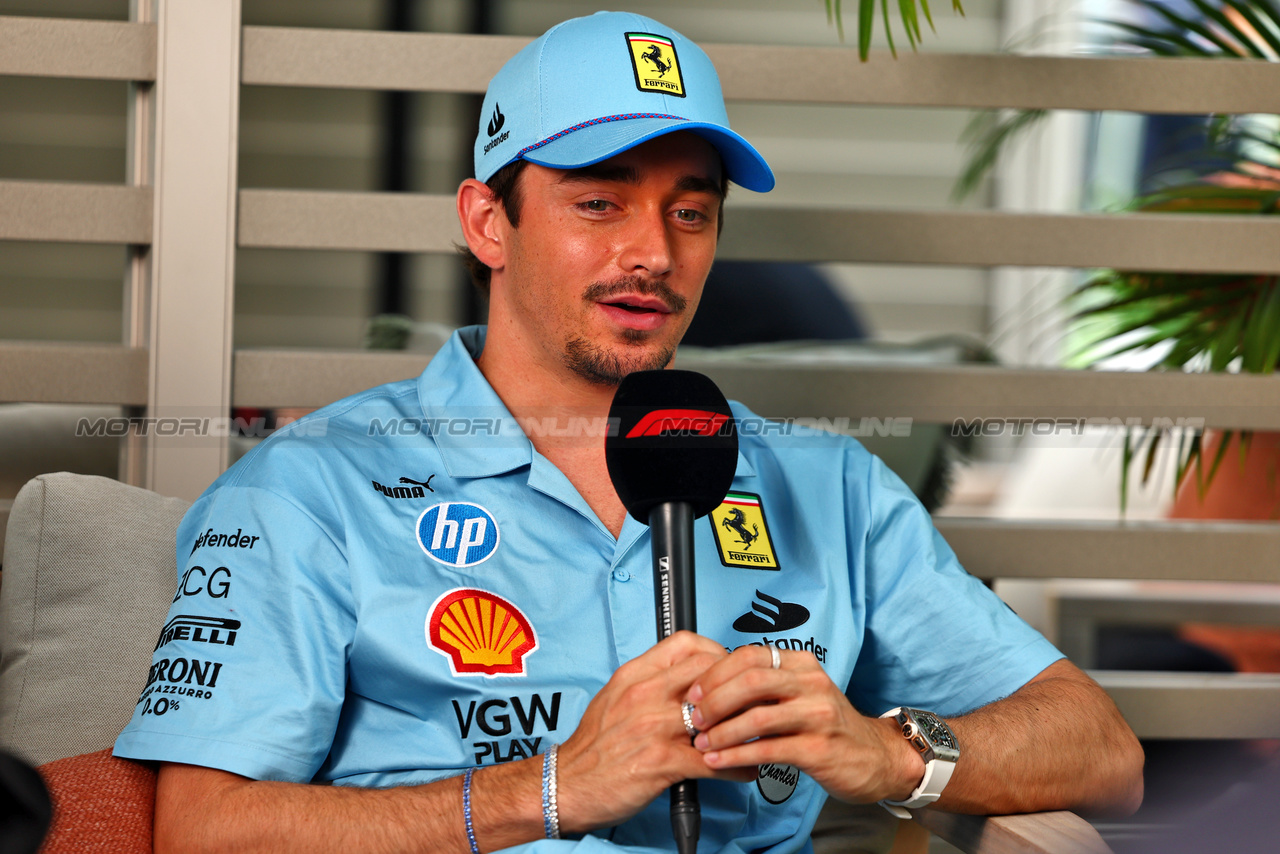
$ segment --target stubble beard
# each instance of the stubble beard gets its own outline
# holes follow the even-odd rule
[[[629,374],[638,371],[666,369],[674,357],[678,340],[655,352],[643,348],[651,340],[654,334],[641,330],[626,329],[621,334],[623,352],[597,344],[582,337],[572,338],[566,342],[564,350],[564,364],[578,376],[596,385],[616,386]],[[616,295],[635,293],[660,298],[673,313],[684,312],[688,301],[664,282],[634,277],[626,277],[615,281],[593,283],[584,293],[584,301],[595,303]]]
[[[626,358],[617,352],[600,347],[582,338],[573,338],[565,344],[565,365],[579,376],[596,385],[617,386],[628,374],[639,371],[664,369],[673,360],[676,347],[670,346],[655,353],[645,351],[637,352]],[[642,344],[648,337],[646,333],[635,330],[627,330],[624,334],[624,342],[631,346]]]

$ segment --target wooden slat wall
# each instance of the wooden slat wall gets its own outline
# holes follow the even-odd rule
[[[1254,216],[1082,215],[1017,214],[995,211],[916,211],[788,209],[756,206],[730,210],[719,257],[735,259],[797,261],[935,264],[985,266],[1059,266],[1207,272],[1280,272],[1280,222]],[[241,247],[423,252],[450,252],[461,240],[453,196],[392,193],[352,193],[241,189],[239,239]]]
[[[0,74],[140,81],[153,81],[156,75],[157,38],[155,24],[142,23],[0,16]]]
[[[0,181],[0,240],[19,240],[94,243],[150,244],[152,236],[152,193],[151,188],[88,184]]]
[[[937,518],[936,525],[968,570],[981,578],[1092,578],[1243,582],[1274,582],[1280,580],[1280,525],[1272,523],[1144,522],[1042,522],[952,518]]]
[[[826,365],[728,364],[681,356],[680,366],[710,374],[730,397],[742,400],[765,416],[823,418],[911,418],[921,422],[945,424],[984,417],[1018,419],[1118,419],[1120,423],[1150,424],[1157,419],[1202,419],[1207,426],[1230,426],[1254,429],[1280,429],[1280,384],[1265,376],[1215,374],[1153,374],[1059,370],[1012,370],[979,365],[919,368],[871,366],[841,367]],[[241,350],[236,355],[233,404],[239,406],[319,406],[375,384],[406,378],[422,370],[427,354],[278,350]],[[347,367],[361,365],[354,375]]]
[[[710,45],[707,49],[722,70],[727,98],[819,103],[933,106],[1014,106],[1166,112],[1280,112],[1280,63],[919,54],[860,63],[849,49]],[[998,212],[770,210],[766,207],[733,211],[734,222],[725,237],[724,257],[754,259],[923,263],[984,266],[1019,265],[1259,272],[1280,270],[1280,226],[1248,217],[1010,215]],[[242,82],[252,84],[480,92],[496,68],[528,40],[521,38],[244,27]],[[446,198],[249,190],[242,193],[241,246],[449,252],[458,234]],[[0,42],[24,45],[0,57],[0,73],[154,79],[155,25],[0,17]],[[0,211],[41,204],[56,214],[30,226],[14,215],[0,219],[0,238],[145,243],[150,238],[139,222],[150,214],[138,196],[112,202],[130,209],[120,224],[87,229],[69,194],[92,191],[1,182]],[[749,72],[766,59],[772,72],[764,78]],[[104,210],[90,206],[84,211],[95,217]]]
[[[0,401],[52,403],[146,405],[148,360],[146,349],[107,345],[0,342]]]
[[[1196,59],[1133,59],[903,53],[895,60],[883,53],[862,64],[852,49],[704,44],[717,67],[726,99],[810,103],[952,107],[1008,107],[1138,111],[1172,113],[1280,113],[1280,65],[1262,62],[1226,62]],[[526,38],[245,27],[242,83],[263,85],[314,86],[482,93],[493,74],[530,39]]]

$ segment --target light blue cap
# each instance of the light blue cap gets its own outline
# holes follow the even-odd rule
[[[647,17],[630,13],[602,12],[562,22],[532,42],[504,65],[489,83],[474,149],[475,177],[485,182],[504,166],[520,158],[545,166],[566,169],[594,164],[660,135],[685,130],[702,136],[719,150],[729,180],[747,189],[765,193],[774,187],[774,174],[764,159],[745,139],[730,129],[717,72],[703,50],[679,33]]]

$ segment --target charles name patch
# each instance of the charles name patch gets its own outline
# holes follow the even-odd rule
[[[781,804],[790,798],[794,792],[799,781],[799,771],[794,765],[764,764],[758,766],[757,785],[762,796],[771,804]]]
[[[778,570],[779,566],[769,532],[760,497],[751,493],[729,492],[722,504],[710,513],[710,520],[722,563],[728,567],[739,567],[766,570]]]
[[[626,33],[626,37],[638,89],[647,92],[654,92],[681,97],[686,97],[674,43],[666,37],[644,33]]]

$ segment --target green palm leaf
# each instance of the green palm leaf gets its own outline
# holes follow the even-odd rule
[[[1145,8],[1164,18],[1172,25],[1173,29],[1164,31],[1159,34],[1172,40],[1182,29],[1194,33],[1218,49],[1220,53],[1216,53],[1199,44],[1191,43],[1190,55],[1212,56],[1217,55],[1238,56],[1240,47],[1229,43],[1218,34],[1195,18],[1183,16],[1158,3],[1140,4]]]
[[[1161,31],[1123,21],[1107,21],[1110,26],[1143,39],[1147,42],[1142,46],[1166,56],[1205,56],[1206,52],[1201,45],[1179,31]]]
[[[1119,32],[1118,43],[1128,47],[1137,47],[1160,56],[1218,58],[1239,58],[1242,53],[1253,58],[1272,59],[1280,55],[1280,5],[1273,0],[1190,0],[1218,30],[1197,19],[1167,9],[1160,0],[1133,0],[1133,6],[1152,12],[1163,20],[1163,25],[1146,26],[1125,21],[1105,20],[1099,22]],[[967,162],[953,189],[953,198],[958,201],[971,196],[994,166],[1001,151],[1043,118],[1044,111],[1023,110],[1002,118],[1000,111],[981,111],[965,131],[969,138]],[[985,130],[979,137],[971,133],[976,127]],[[1188,32],[1196,34],[1200,40],[1187,36]],[[1242,27],[1236,16],[1249,25]],[[1022,114],[1031,114],[1035,117],[1022,118]]]
[[[1227,449],[1235,431],[1231,430],[1224,430],[1221,435],[1220,441],[1206,478],[1202,476],[1201,453],[1196,460],[1197,484],[1198,497],[1202,501],[1225,455]]]
[[[995,165],[1002,150],[1009,140],[1020,135],[1049,116],[1049,110],[1036,109],[1032,110],[1018,110],[1007,113],[996,110],[977,111],[961,135],[961,140],[968,143],[969,158],[952,191],[953,201],[959,201],[972,194]]]
[[[881,6],[886,36],[889,48],[892,55],[896,58],[896,51],[890,19],[889,12],[890,5],[889,0],[881,0]],[[912,0],[907,0],[907,2],[912,2]],[[874,4],[874,0],[870,1]]]
[[[1280,27],[1280,9],[1262,6],[1256,7],[1252,4],[1234,2],[1229,5],[1244,18],[1254,30],[1273,51],[1276,55],[1280,55],[1280,36],[1276,34]]]
[[[928,0],[909,0],[898,0],[898,8],[904,32],[913,51],[917,49],[924,37],[918,18],[923,15],[932,32],[936,32]],[[877,0],[858,0],[858,47],[860,59],[865,62],[868,58],[875,20]],[[844,40],[841,0],[824,0],[828,21],[836,25],[840,41]],[[880,4],[887,42],[892,54],[897,57],[890,16],[891,0],[880,0]],[[963,16],[962,0],[952,0],[953,11]]]
[[[1266,59],[1267,55],[1261,48],[1254,38],[1240,29],[1234,22],[1217,7],[1203,0],[1191,0],[1198,10],[1210,20],[1218,24],[1236,44],[1236,52],[1240,55],[1248,55],[1260,59]]]

